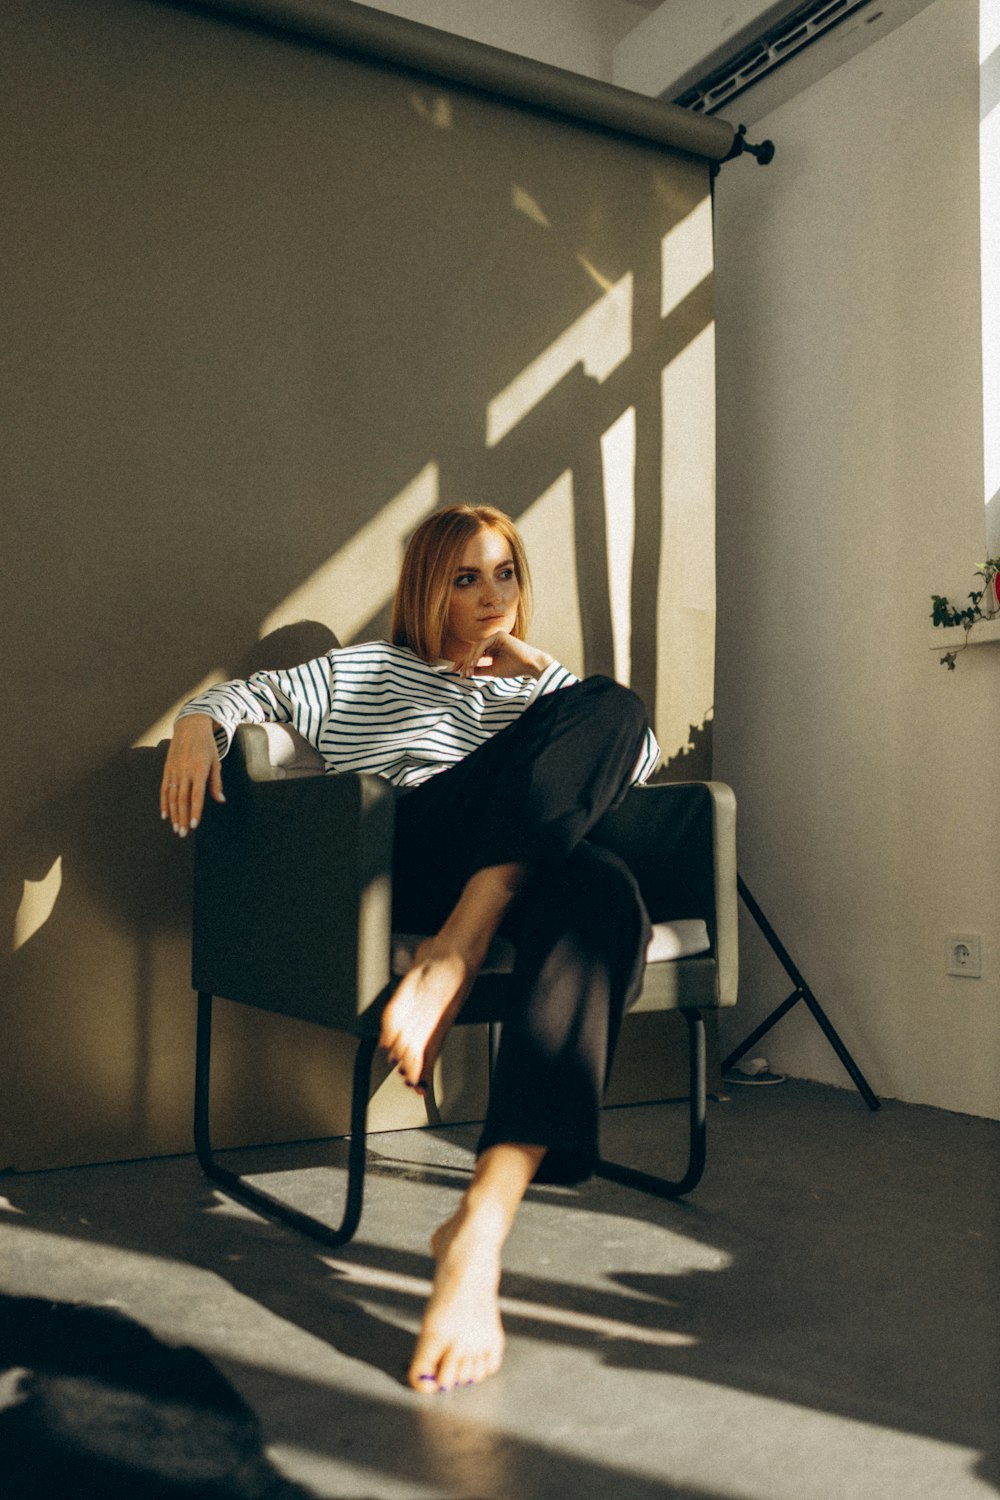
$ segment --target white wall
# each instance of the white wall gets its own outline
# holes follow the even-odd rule
[[[773,137],[778,153],[768,169],[740,161],[722,170],[716,196],[719,477],[719,599],[715,771],[738,791],[743,874],[878,1092],[972,1114],[1000,1115],[1000,949],[996,940],[1000,855],[995,834],[1000,646],[970,648],[949,673],[930,648],[929,595],[965,595],[984,550],[979,191],[978,5],[975,0],[941,0],[755,125],[755,137]],[[799,1076],[847,1084],[842,1068],[801,1005],[771,1033],[763,1047],[774,1066]],[[752,928],[745,935],[740,1009],[729,1025],[735,1042],[791,988]],[[945,937],[952,929],[983,934],[982,980],[945,977]]]
[[[643,20],[651,6],[641,0],[561,0],[505,0],[501,5],[492,0],[377,0],[361,0],[374,8],[606,82],[612,79],[612,53],[619,40]]]
[[[1000,228],[994,142],[1000,108],[983,120],[982,253],[990,257],[980,298],[978,0],[937,1],[763,119],[754,111],[752,90],[733,117],[753,119],[752,139],[774,138],[779,154],[766,170],[745,158],[722,169],[716,195],[717,326],[719,382],[719,604],[715,768],[739,793],[742,872],[875,1087],[883,1094],[976,1114],[1000,1116],[1000,1019],[995,766],[1000,645],[971,648],[948,673],[930,648],[929,595],[965,595],[984,550],[983,327],[988,371]],[[612,78],[606,48],[642,20],[648,5],[466,0],[384,0],[381,8],[597,77]],[[834,1055],[801,1005],[766,1038],[772,1064],[796,1075],[850,1086]],[[743,937],[741,1005],[727,1023],[733,1044],[791,988],[749,922]],[[983,933],[983,979],[945,977],[945,934],[954,930]],[[984,102],[1000,94],[996,56],[982,70]],[[982,0],[984,38],[997,32],[998,0]]]
[[[984,409],[984,494],[987,517],[987,543],[990,556],[1000,554],[1000,0],[981,0],[980,37],[980,163]]]

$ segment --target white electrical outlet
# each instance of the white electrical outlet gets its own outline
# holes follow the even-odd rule
[[[950,933],[947,940],[946,974],[980,979],[982,973],[981,960],[981,939],[979,933]]]

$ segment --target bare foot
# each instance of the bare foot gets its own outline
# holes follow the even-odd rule
[[[422,1090],[429,1086],[434,1065],[448,1030],[470,991],[504,915],[516,895],[526,870],[522,864],[512,863],[476,870],[464,887],[458,902],[437,935],[419,946],[415,962],[399,984],[382,1017],[380,1043],[409,1085]]]
[[[387,1051],[390,1063],[397,1067],[408,1085],[423,1092],[429,1087],[434,1066],[449,1029],[474,983],[477,967],[469,956],[454,948],[442,946],[439,938],[427,940],[418,948],[413,966],[402,979],[383,1013],[379,1044]]]
[[[432,1236],[432,1249],[438,1262],[431,1296],[428,1302],[408,1376],[409,1385],[422,1394],[437,1394],[464,1385],[480,1383],[499,1369],[503,1357],[504,1335],[499,1313],[500,1252],[503,1236],[494,1225],[461,1209]]]

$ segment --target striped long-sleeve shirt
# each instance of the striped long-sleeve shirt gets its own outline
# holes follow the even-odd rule
[[[515,720],[536,697],[566,687],[579,679],[555,661],[538,677],[459,676],[450,663],[429,664],[408,649],[377,641],[337,649],[293,669],[258,672],[246,680],[215,685],[185,705],[178,717],[200,712],[212,716],[220,755],[226,755],[237,725],[246,722],[280,722],[289,724],[320,751],[329,772],[358,771],[379,774],[398,786],[414,786],[456,763]],[[630,781],[645,782],[659,759],[659,747],[649,730]]]

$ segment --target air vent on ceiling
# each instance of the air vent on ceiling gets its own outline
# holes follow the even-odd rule
[[[869,4],[871,0],[813,0],[795,10],[724,64],[674,98],[673,102],[697,112],[710,114],[724,105],[852,14]],[[870,18],[876,19],[880,11]]]

